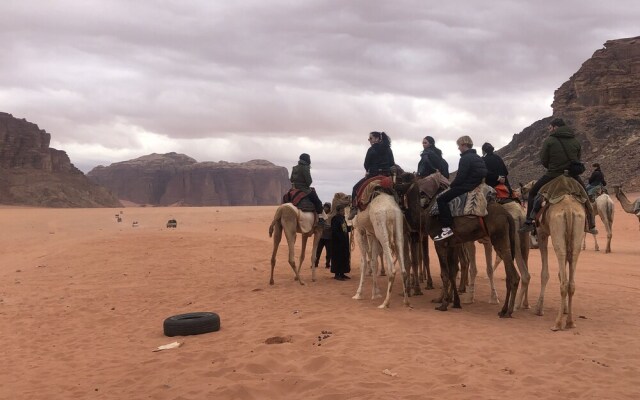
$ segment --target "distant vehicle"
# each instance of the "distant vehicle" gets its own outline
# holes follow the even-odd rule
[[[167,228],[177,228],[177,221],[174,219],[169,219],[167,223]]]

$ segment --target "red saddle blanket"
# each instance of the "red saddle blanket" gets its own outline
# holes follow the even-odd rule
[[[373,193],[376,189],[381,188],[392,190],[393,188],[393,181],[391,177],[383,176],[375,176],[364,181],[362,185],[358,189],[356,195],[358,209],[362,211],[366,208],[371,199]]]
[[[303,200],[303,199],[309,194],[299,189],[290,189],[283,197],[283,203],[291,203],[295,206],[297,206],[299,202]]]

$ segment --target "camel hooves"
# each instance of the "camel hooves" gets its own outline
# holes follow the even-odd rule
[[[513,318],[511,313],[505,313],[499,312],[498,314],[500,318]]]
[[[352,299],[356,300],[360,300],[364,298],[362,297],[364,296],[357,294],[353,296]]]
[[[432,284],[427,284],[425,288],[427,290],[433,290],[434,288],[433,284],[431,283]]]
[[[437,310],[440,311],[448,311],[448,307],[446,305],[442,305],[434,308]]]
[[[272,285],[274,285],[274,281],[272,279],[269,284]]]

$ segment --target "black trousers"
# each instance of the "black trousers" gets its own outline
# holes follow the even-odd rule
[[[324,247],[326,249],[325,253],[326,267],[330,267],[331,255],[331,239],[327,239],[321,238],[319,241],[315,256],[316,260],[316,267],[319,265],[321,254]]]
[[[323,205],[317,194],[315,190],[311,190],[306,196],[314,205],[317,213],[320,214],[323,212]]]
[[[465,188],[457,187],[452,187],[447,191],[441,194],[436,200],[438,205],[439,214],[439,219],[443,227],[448,227],[450,228],[453,224],[453,219],[448,203],[455,198],[469,191]]]

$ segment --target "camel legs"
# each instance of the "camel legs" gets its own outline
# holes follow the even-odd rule
[[[377,275],[376,277],[378,251],[377,242],[375,239],[370,243],[366,233],[360,229],[356,229],[356,240],[360,249],[361,255],[360,280],[356,294],[351,298],[358,300],[365,298],[362,295],[365,276],[369,271],[373,271],[372,276],[372,299],[382,297],[377,287]]]
[[[409,306],[407,282],[407,272],[405,267],[404,246],[404,240],[403,219],[400,210],[394,219],[395,223],[390,233],[387,226],[385,214],[380,215],[383,217],[374,222],[373,226],[376,238],[381,238],[380,243],[387,266],[387,274],[388,282],[385,300],[378,308],[388,308],[390,303],[392,287],[395,279],[396,270],[391,256],[391,252],[389,234],[394,235],[395,242],[397,246],[397,255],[402,275],[402,279],[404,299],[403,302],[405,306]]]
[[[490,286],[490,295],[489,304],[500,304],[499,300],[497,290],[495,285],[494,274],[495,269],[492,263],[492,259],[493,251],[492,246],[490,241],[483,239],[482,243],[484,248],[486,264],[486,271]],[[502,259],[499,255],[496,255],[496,259],[495,263],[496,267]]]
[[[549,237],[545,234],[539,234],[538,239],[539,247],[541,255],[541,261],[542,265],[541,274],[541,285],[539,297],[536,304],[535,310],[535,314],[540,316],[544,315],[543,307],[544,299],[544,295],[549,278],[548,257],[548,241]]]
[[[275,222],[274,226],[273,247],[271,261],[270,285],[274,285],[274,270],[276,262],[276,257],[279,245],[281,241],[282,235],[282,226],[279,222]]]
[[[425,289],[430,290],[434,289],[432,277],[430,271],[430,263],[428,243],[428,238],[429,236],[425,234],[422,241],[420,245],[421,249],[421,253],[422,267],[426,274],[427,283]]]
[[[411,272],[408,274],[409,278],[408,287],[413,290],[413,295],[423,295],[420,286],[420,281],[419,279],[421,263],[420,235],[417,233],[411,233],[407,235],[405,248],[408,250],[405,254],[405,259],[409,259],[411,262]]]
[[[593,234],[592,234],[594,239],[595,245],[595,251],[599,251],[599,246],[597,240],[597,235]],[[587,235],[586,234],[583,240],[582,246],[582,250],[586,250],[586,239]]]
[[[441,268],[441,277],[443,284],[441,295],[441,298],[433,300],[436,302],[440,302],[442,304],[434,309],[440,311],[447,311],[450,297],[450,290],[453,290],[453,298],[454,308],[461,308],[460,304],[460,300],[455,280],[458,267],[458,257],[454,247],[436,242],[436,250],[439,260]]]
[[[302,238],[301,248],[300,263],[296,269],[295,254],[295,245],[296,235],[295,231],[291,236],[286,230],[285,235],[287,239],[289,250],[289,263],[293,270],[295,274],[294,280],[297,280],[301,285],[305,285],[300,276],[300,270],[304,259],[307,237],[303,235]]]

